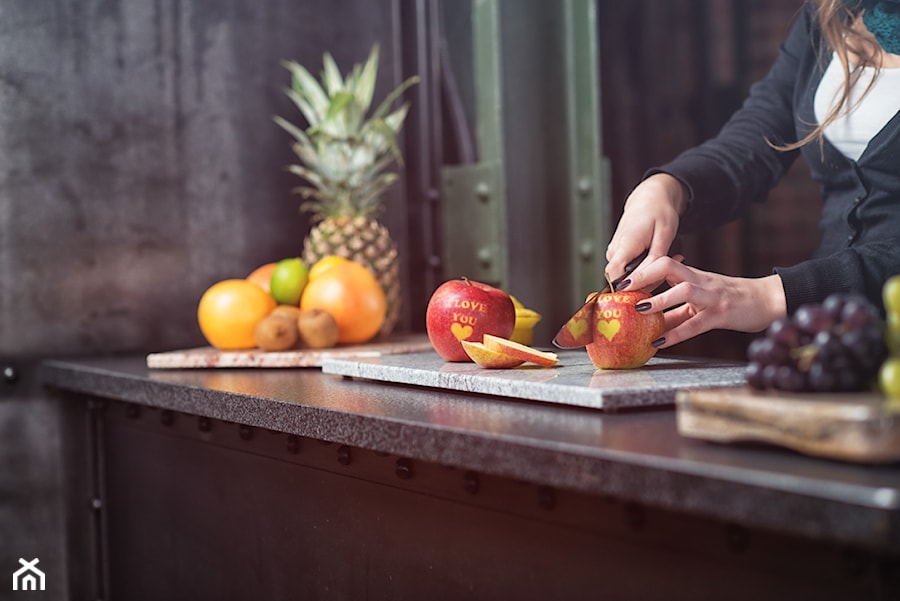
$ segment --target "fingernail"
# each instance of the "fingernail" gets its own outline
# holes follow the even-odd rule
[[[628,287],[632,283],[630,279],[626,279],[614,284],[614,288],[616,291],[620,291]]]
[[[666,343],[666,338],[664,337],[660,337],[652,342],[651,345],[652,347],[657,348],[661,346]]]
[[[642,312],[647,310],[651,308],[651,304],[652,303],[644,301],[646,302],[641,302],[635,305],[635,310],[639,312]]]

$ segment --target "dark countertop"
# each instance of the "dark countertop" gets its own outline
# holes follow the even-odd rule
[[[42,380],[49,387],[249,425],[590,494],[609,495],[668,509],[776,531],[897,552],[900,548],[900,465],[857,465],[810,457],[764,445],[717,445],[678,436],[674,407],[615,413],[526,401],[345,378],[311,369],[150,370],[143,356],[128,357],[46,361],[42,367]]]

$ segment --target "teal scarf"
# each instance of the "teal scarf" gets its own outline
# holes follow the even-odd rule
[[[900,54],[900,0],[845,0],[846,4],[852,8],[864,8],[863,21],[866,27],[874,36],[882,48],[887,52],[893,54]]]

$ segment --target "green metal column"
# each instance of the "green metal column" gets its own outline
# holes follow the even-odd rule
[[[506,230],[506,210],[503,162],[502,86],[500,55],[500,30],[497,0],[474,0],[471,6],[473,57],[472,73],[476,89],[475,108],[476,138],[479,162],[473,165],[448,166],[442,169],[444,242],[444,264],[448,277],[467,276],[476,280],[502,287],[508,285]]]
[[[589,292],[602,288],[602,275],[604,271],[606,242],[610,235],[608,224],[610,212],[609,201],[611,186],[608,163],[601,155],[601,146],[599,58],[595,0],[566,0],[563,4],[565,12],[566,94],[569,104],[566,121],[570,160],[569,165],[568,199],[572,238],[569,252],[573,273],[570,285],[572,306],[577,306]]]
[[[459,68],[456,78],[468,78],[474,93],[470,106],[477,145],[477,163],[442,168],[444,263],[446,277],[466,276],[502,287],[545,316],[536,331],[535,344],[548,344],[554,332],[582,302],[588,292],[602,288],[606,245],[609,234],[609,175],[601,150],[599,62],[595,0],[472,0],[468,6],[471,12],[471,71]]]

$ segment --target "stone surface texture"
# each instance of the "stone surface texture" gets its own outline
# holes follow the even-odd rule
[[[744,381],[744,365],[735,363],[666,358],[654,358],[642,368],[627,370],[597,370],[583,349],[558,352],[560,361],[555,367],[544,368],[529,364],[511,369],[485,369],[468,362],[446,362],[432,351],[371,358],[325,358],[322,372],[358,378],[522,399],[607,410],[674,405],[676,392],[686,387],[692,388],[741,385]]]
[[[42,372],[43,381],[52,389],[75,392],[263,428],[544,485],[629,500],[740,524],[844,543],[893,549],[900,547],[900,473],[895,466],[868,466],[812,458],[773,447],[715,445],[678,436],[675,411],[671,408],[609,412],[517,399],[325,375],[319,369],[149,370],[142,357],[128,358],[46,362]]]

